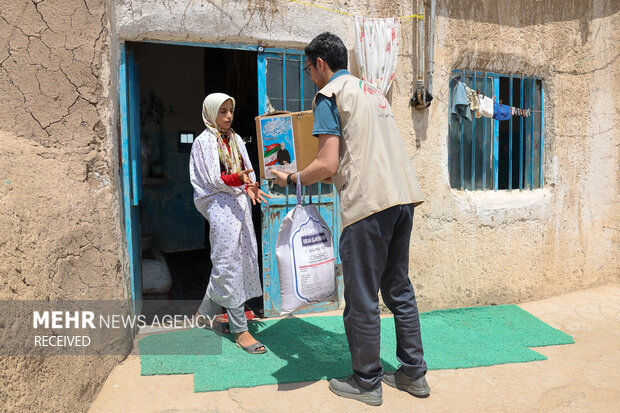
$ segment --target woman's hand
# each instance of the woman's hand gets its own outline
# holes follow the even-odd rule
[[[246,186],[246,190],[251,200],[253,205],[256,205],[256,202],[260,203],[265,202],[266,204],[267,200],[264,198],[271,198],[271,196],[270,196],[261,190],[257,183],[253,183]]]
[[[247,185],[252,184],[250,173],[254,171],[252,169],[248,169],[242,171],[238,173],[238,177],[241,183]]]

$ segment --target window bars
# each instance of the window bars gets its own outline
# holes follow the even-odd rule
[[[450,108],[452,107],[453,91],[458,81],[462,82],[482,95],[495,97],[495,101],[515,108],[530,109],[529,116],[511,116],[510,120],[500,121],[484,117],[476,118],[473,113],[471,121],[450,113],[448,148],[448,161],[450,184],[452,188],[463,190],[491,190],[534,189],[544,187],[544,112],[542,78],[519,75],[507,75],[477,71],[454,70],[450,78]]]
[[[312,101],[317,90],[310,77],[304,74],[305,56],[302,50],[296,53],[289,51],[280,53],[276,52],[269,52],[259,53],[258,62],[259,79],[264,79],[265,84],[259,87],[259,115],[273,110],[294,112],[312,109]]]

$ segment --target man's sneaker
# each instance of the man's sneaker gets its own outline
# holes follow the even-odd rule
[[[352,376],[342,379],[331,379],[329,382],[329,387],[332,392],[339,396],[357,400],[372,406],[378,406],[382,404],[382,387],[380,386],[376,389],[372,391],[367,390],[360,387]]]
[[[400,368],[394,372],[389,372],[391,373],[384,372],[383,377],[383,381],[390,386],[406,391],[414,396],[422,398],[428,397],[430,394],[430,388],[426,380],[424,375],[415,380],[408,376]]]

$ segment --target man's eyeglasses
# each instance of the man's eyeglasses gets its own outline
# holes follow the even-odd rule
[[[310,62],[312,63],[308,63],[303,69],[305,73],[309,76],[311,76],[310,67],[311,66],[315,64],[317,62]]]

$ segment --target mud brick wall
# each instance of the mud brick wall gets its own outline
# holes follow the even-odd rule
[[[57,300],[126,299],[126,259],[123,253],[119,212],[119,192],[116,147],[116,129],[112,127],[112,101],[110,97],[110,26],[105,5],[98,1],[52,0],[2,0],[0,4],[0,299]],[[4,411],[85,411],[112,367],[120,361],[122,356],[60,356],[48,357],[0,356],[0,405]]]

